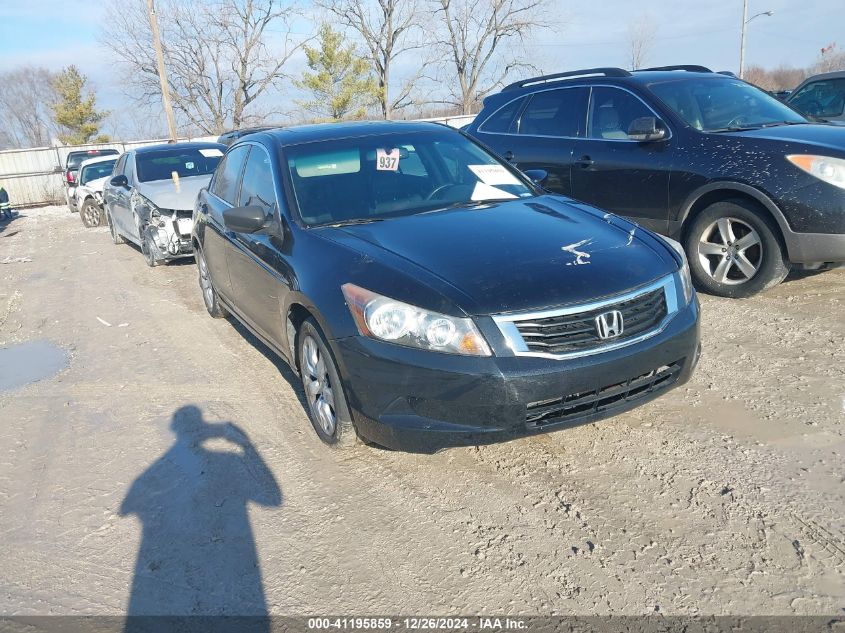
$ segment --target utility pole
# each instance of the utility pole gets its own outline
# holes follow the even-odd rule
[[[741,33],[740,61],[739,70],[739,78],[744,78],[745,60],[746,34],[747,25],[754,19],[761,16],[772,16],[774,12],[771,10],[758,13],[749,18],[747,17],[748,11],[748,0],[743,0],[743,9]]]
[[[153,43],[155,49],[157,61],[157,68],[159,77],[162,96],[162,101],[166,116],[170,138],[173,143],[177,140],[177,136],[175,120],[170,97],[169,87],[157,18],[154,4],[154,0],[147,0]]]

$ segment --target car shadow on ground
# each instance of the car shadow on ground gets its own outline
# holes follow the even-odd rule
[[[145,616],[250,616],[254,618],[247,630],[269,631],[268,612],[256,545],[248,514],[249,503],[278,508],[282,503],[282,493],[272,473],[245,432],[232,422],[207,422],[198,406],[180,407],[172,416],[170,427],[175,435],[175,442],[132,483],[120,507],[120,516],[134,515],[142,524],[142,537],[135,565],[127,610],[126,631],[148,631],[156,623]]]
[[[822,268],[817,270],[805,270],[793,269],[787,276],[782,283],[789,283],[801,281],[830,271],[832,268]]]

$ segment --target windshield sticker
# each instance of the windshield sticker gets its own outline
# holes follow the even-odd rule
[[[193,162],[186,162],[185,164],[185,168],[189,170],[193,170],[195,166],[195,163]]]
[[[204,148],[199,150],[201,155],[207,158],[218,157],[222,157],[223,153],[220,149],[214,148]]]
[[[468,165],[468,167],[485,185],[505,185],[522,184],[517,178],[502,165]]]
[[[380,171],[397,171],[399,166],[400,152],[400,148],[395,148],[388,150],[378,148],[376,151],[376,169]]]
[[[471,200],[476,201],[480,201],[502,199],[515,199],[517,196],[501,189],[489,185],[482,182],[477,182],[471,196]]]

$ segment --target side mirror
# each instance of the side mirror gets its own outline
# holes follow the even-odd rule
[[[525,175],[536,184],[542,186],[548,176],[548,172],[544,170],[540,169],[529,169],[523,171],[524,175]]]
[[[667,135],[667,131],[663,123],[654,117],[640,117],[633,120],[630,125],[627,131],[629,139],[642,142],[650,142],[664,139]]]
[[[126,176],[122,174],[115,176],[110,180],[110,185],[114,187],[124,187],[122,188],[128,187],[128,180]]]
[[[266,217],[264,209],[258,206],[246,206],[244,207],[234,207],[223,212],[223,218],[226,228],[232,231],[240,233],[253,233],[264,227],[266,222]]]

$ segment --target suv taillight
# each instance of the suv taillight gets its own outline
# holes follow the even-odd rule
[[[67,170],[66,173],[66,182],[69,184],[73,183],[75,179],[74,178],[73,172],[71,170]]]

